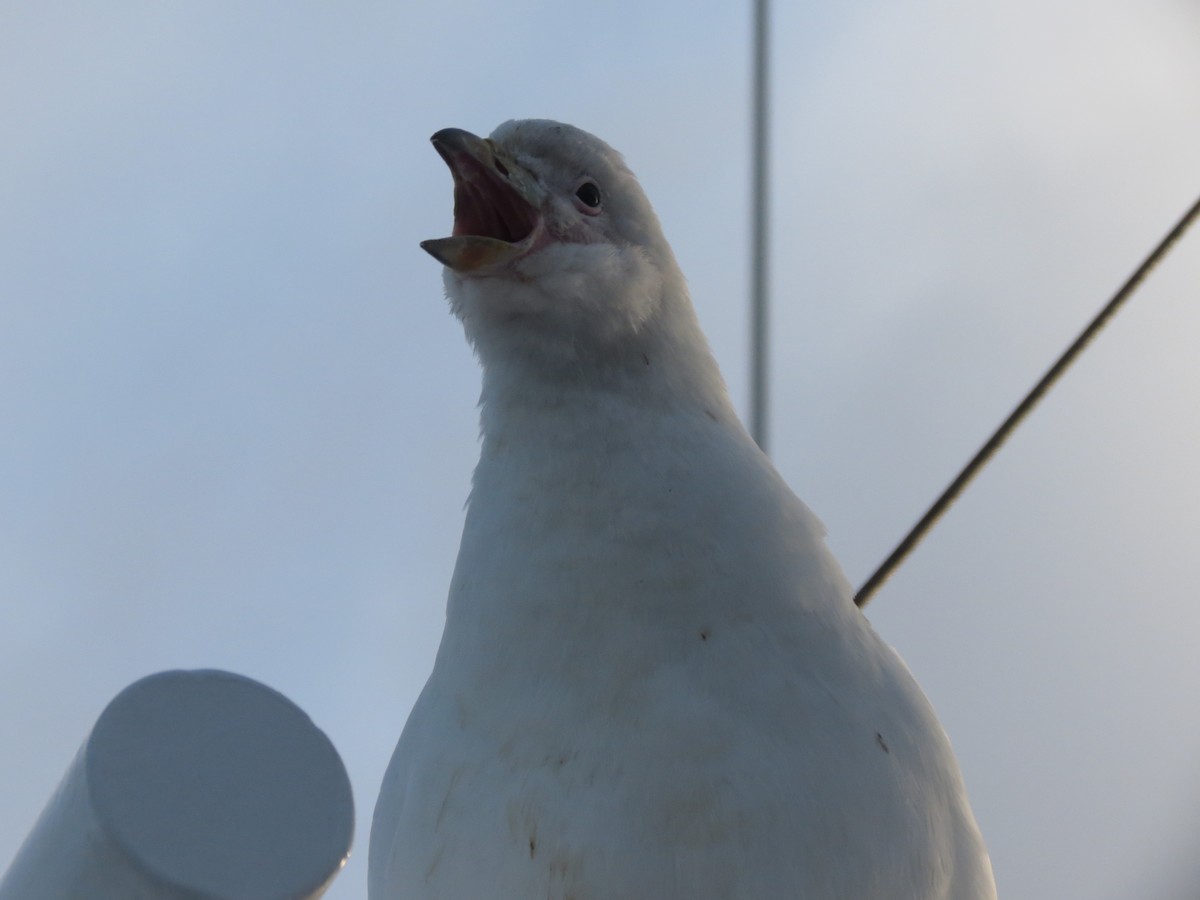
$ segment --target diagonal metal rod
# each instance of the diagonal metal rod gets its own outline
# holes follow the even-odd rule
[[[752,145],[753,201],[751,287],[752,309],[751,344],[751,402],[750,431],[756,443],[766,453],[768,436],[767,352],[768,324],[767,296],[768,262],[768,61],[768,0],[755,0]]]
[[[1200,198],[1194,203],[1100,311],[998,428],[887,558],[861,587],[853,599],[857,607],[864,607],[877,590],[912,551],[998,449],[1121,306],[1136,290],[1200,214]]]

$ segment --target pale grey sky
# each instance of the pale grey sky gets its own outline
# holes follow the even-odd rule
[[[0,866],[7,865],[105,702],[139,676],[170,667],[221,667],[260,679],[298,702],[335,741],[352,775],[360,821],[355,855],[328,897],[363,897],[369,821],[381,773],[434,655],[475,451],[477,368],[441,296],[439,268],[416,245],[450,228],[450,178],[426,140],[440,126],[486,132],[507,117],[557,117],[593,131],[623,151],[660,212],[736,401],[746,409],[749,9],[624,1],[600,8],[515,0],[502,6],[477,3],[48,3],[0,6],[0,642]],[[891,2],[777,4],[775,19],[773,455],[788,480],[821,517],[852,581],[860,582],[1200,189],[1200,9],[1193,0],[1013,0],[1004,6],[895,0]],[[1200,656],[1194,649],[1200,576],[1199,236],[1172,257],[868,610],[929,693],[957,749],[1005,897],[1193,898],[1200,879]]]

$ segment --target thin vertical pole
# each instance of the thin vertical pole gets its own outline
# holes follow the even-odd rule
[[[755,0],[753,100],[753,146],[752,150],[753,186],[752,260],[751,273],[752,322],[751,335],[751,434],[761,449],[767,451],[768,369],[767,351],[768,323],[767,297],[768,265],[768,32],[768,0]]]

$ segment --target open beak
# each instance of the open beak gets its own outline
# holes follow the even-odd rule
[[[433,134],[431,142],[450,168],[454,182],[454,225],[451,237],[423,241],[420,246],[445,265],[461,273],[472,273],[511,262],[529,251],[540,230],[541,220],[537,204],[539,194],[536,182],[522,167],[498,154],[492,142],[460,129],[448,128]]]

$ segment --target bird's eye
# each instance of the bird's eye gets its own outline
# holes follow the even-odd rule
[[[598,187],[594,182],[586,181],[577,188],[576,196],[583,204],[591,209],[598,209],[601,204],[601,195]]]

